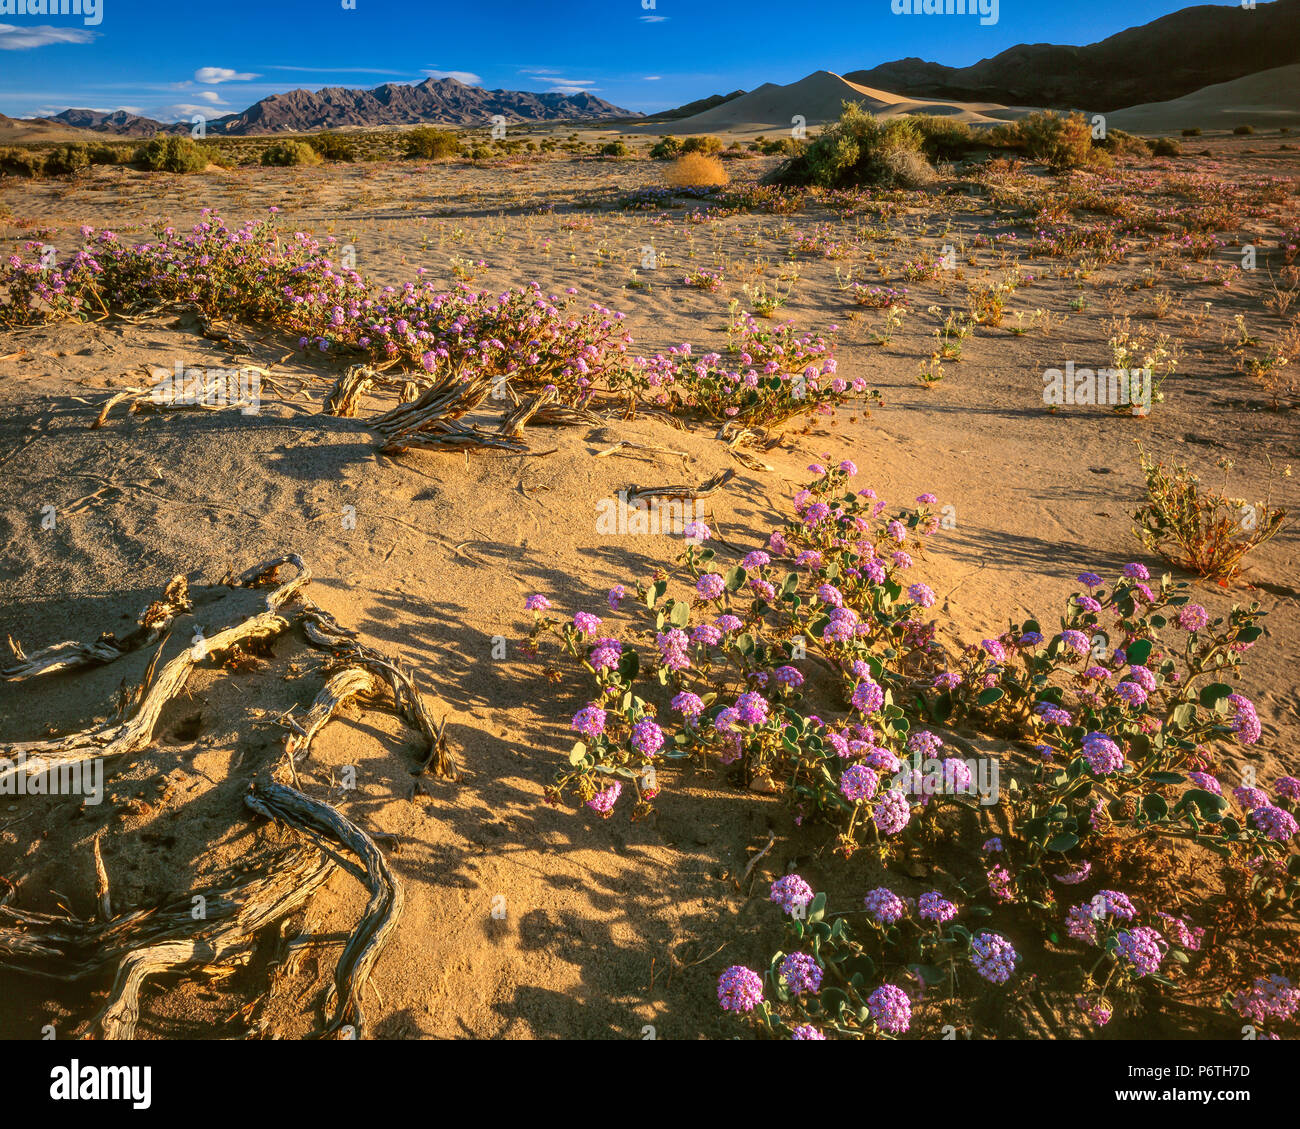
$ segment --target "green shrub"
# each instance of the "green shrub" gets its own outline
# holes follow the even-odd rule
[[[1170,138],[1158,138],[1152,140],[1151,145],[1152,151],[1155,156],[1161,156],[1176,157],[1181,155],[1181,146],[1177,140]]]
[[[666,136],[651,148],[649,155],[652,159],[661,160],[674,159],[682,154],[682,143],[679,138],[672,136]]]
[[[1233,128],[1233,134],[1238,135],[1251,135],[1255,132],[1253,127],[1246,124],[1242,124]]]
[[[1143,157],[1152,155],[1152,146],[1147,140],[1119,129],[1110,129],[1104,138],[1097,141],[1097,147],[1116,157],[1126,156]]]
[[[41,154],[27,149],[11,147],[0,149],[0,174],[13,176],[36,177],[44,171],[45,157]]]
[[[454,132],[430,127],[421,127],[408,132],[404,140],[405,157],[420,159],[437,159],[461,155],[461,146],[459,140]]]
[[[481,145],[477,145],[472,148],[469,155],[471,160],[476,161],[480,161],[490,159],[493,155],[492,150],[486,146]]]
[[[284,141],[272,144],[262,152],[261,161],[262,166],[275,166],[279,167],[316,165],[321,163],[322,158],[310,144],[298,141]]]
[[[120,147],[99,143],[87,145],[87,153],[91,165],[108,165],[124,163],[128,152]]]
[[[756,146],[763,155],[776,155],[793,156],[801,151],[801,145],[791,137],[784,137],[775,139],[759,139]]]
[[[1200,136],[1202,132],[1201,128],[1197,127],[1193,127],[1191,128],[1186,128],[1181,131],[1182,136],[1187,137]]]
[[[184,136],[156,136],[135,151],[134,161],[153,171],[164,171],[176,173],[189,173],[204,170],[209,162],[206,153],[198,147],[191,138]]]
[[[355,147],[351,139],[339,134],[329,132],[316,135],[308,139],[307,143],[323,159],[332,161],[351,162],[355,160]]]
[[[884,121],[865,111],[856,103],[846,102],[839,120],[827,128],[805,148],[777,169],[772,178],[776,183],[841,188],[868,185],[891,187],[916,187],[933,177],[933,170],[923,154],[921,130],[907,117],[899,117]]]
[[[687,138],[681,143],[681,153],[698,152],[707,155],[715,154],[721,151],[723,147],[722,140],[714,136],[707,135]]]
[[[626,145],[621,141],[616,140],[603,145],[600,151],[602,156],[611,157],[625,157],[629,155],[630,151]]]
[[[1092,164],[1099,163],[1093,149],[1091,127],[1082,114],[1074,113],[1064,116],[1052,111],[1043,111],[1030,114],[1016,123],[1023,138],[1026,152],[1031,158],[1045,164],[1055,173]]]
[[[74,175],[88,168],[90,163],[87,147],[83,144],[65,144],[55,148],[46,155],[43,170],[46,175]]]
[[[922,150],[931,161],[957,159],[964,155],[974,144],[969,125],[965,122],[949,117],[930,114],[913,114],[909,119],[921,134]]]

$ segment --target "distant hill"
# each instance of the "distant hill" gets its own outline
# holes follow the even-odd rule
[[[300,89],[264,98],[241,112],[208,119],[206,127],[208,134],[236,136],[335,129],[430,124],[467,127],[486,126],[499,114],[509,122],[592,121],[620,118],[637,121],[645,116],[616,106],[589,93],[565,94],[498,90],[488,91],[447,78],[412,84],[388,83],[370,90],[333,87],[312,91]],[[161,132],[189,132],[191,123],[163,123],[121,111],[111,113],[72,108],[50,118],[35,120],[120,136],[142,137]]]
[[[1175,99],[1203,88],[1269,69],[1300,62],[1300,0],[1275,0],[1252,8],[1203,5],[1184,9],[1086,46],[1022,44],[968,67],[954,68],[912,57],[843,75],[851,83],[923,98],[1102,111]],[[926,17],[900,17],[920,21]]]
[[[649,116],[656,120],[676,120],[686,118],[712,109],[741,97],[748,93],[743,90],[737,90],[725,95],[718,94],[705,98],[696,100],[670,110],[657,113]]]
[[[264,98],[241,113],[209,121],[208,133],[240,135],[374,126],[436,124],[471,127],[488,125],[496,114],[506,117],[507,122],[590,121],[614,118],[640,118],[644,115],[620,108],[589,93],[567,94],[499,90],[489,91],[449,78],[428,79],[416,85],[388,83],[367,91],[332,86],[318,91],[297,90]]]
[[[167,124],[120,110],[108,113],[86,109],[68,109],[50,118],[36,120],[65,125],[70,127],[127,137],[147,137],[159,132],[189,132],[189,124]]]

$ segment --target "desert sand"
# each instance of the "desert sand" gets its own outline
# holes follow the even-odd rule
[[[32,237],[69,249],[84,222],[137,238],[156,222],[188,227],[209,206],[235,224],[278,208],[277,224],[354,243],[360,271],[397,285],[421,270],[450,287],[453,258],[474,263],[472,284],[494,291],[535,281],[626,312],[639,350],[724,347],[729,299],[747,300],[742,285],[794,266],[800,278],[781,315],[808,329],[840,325],[839,370],[881,390],[883,405],[810,419],[760,454],[770,471],[737,465],[707,424],[611,416],[603,426],[555,429],[531,454],[381,454],[369,418],[392,402],[370,397],[357,419],[322,415],[321,401],[347,361],[303,352],[278,334],[244,326],[229,350],[174,315],[27,328],[0,333],[0,630],[27,649],[124,630],[176,573],[211,600],[177,623],[176,641],[234,614],[219,578],[285,552],[300,553],[313,572],[310,596],[373,644],[406,659],[447,728],[460,779],[412,776],[416,735],[386,709],[351,710],[321,732],[301,770],[303,785],[394,845],[388,861],[406,888],[406,910],[367,990],[372,1033],[381,1037],[644,1038],[728,1037],[736,1032],[713,998],[718,972],[736,962],[762,967],[778,936],[766,884],[791,867],[844,903],[881,880],[865,853],[843,863],[775,797],[734,788],[722,774],[687,774],[664,788],[655,818],[639,822],[541,802],[543,790],[566,760],[580,685],[524,653],[526,595],[543,592],[562,613],[603,609],[606,589],[666,565],[681,547],[668,537],[598,533],[595,504],[626,487],[738,473],[707,505],[709,525],[742,552],[759,546],[815,463],[853,459],[863,484],[900,503],[931,490],[956,513],[921,567],[957,637],[975,642],[1033,611],[1050,625],[1083,568],[1110,575],[1144,554],[1129,532],[1141,485],[1134,445],[1188,462],[1217,481],[1216,462],[1231,459],[1233,490],[1300,507],[1294,479],[1276,475],[1300,456],[1297,413],[1277,410],[1226,361],[1221,336],[1239,311],[1272,342],[1286,323],[1262,311],[1263,272],[1222,285],[1204,261],[1159,277],[1178,303],[1155,327],[1178,334],[1183,357],[1160,408],[1141,421],[1096,409],[1044,410],[1041,371],[1070,358],[1104,360],[1110,316],[1144,317],[1144,294],[1129,287],[1142,258],[1072,276],[1054,259],[1027,260],[1004,327],[980,329],[942,382],[925,388],[915,376],[942,319],[927,310],[960,302],[950,283],[912,283],[907,324],[886,348],[871,344],[881,312],[855,308],[836,278],[851,267],[865,280],[957,241],[963,279],[997,278],[1007,263],[987,240],[1010,226],[979,201],[918,192],[885,221],[817,207],[787,218],[748,212],[690,223],[708,205],[679,199],[640,213],[610,207],[621,193],[660,182],[656,162],[552,160],[477,169],[453,163],[216,171],[185,178],[98,167],[76,182],[0,183],[5,249]],[[289,840],[244,810],[239,797],[285,739],[284,714],[307,706],[324,681],[317,653],[288,636],[238,670],[201,669],[158,723],[155,742],[108,782],[109,801],[95,809],[39,798],[0,804],[0,865],[30,908],[94,913],[93,839],[101,832],[116,904],[138,906],[221,873],[262,843]],[[329,970],[366,897],[349,863],[252,965],[221,981],[164,980],[145,989],[141,1036],[309,1034],[320,1025]],[[1224,772],[1249,761],[1268,776],[1300,772],[1294,657],[1300,653],[1300,538],[1293,524],[1254,556],[1237,588],[1199,584],[1195,597],[1214,613],[1254,598],[1270,613],[1241,687],[1260,707],[1261,744],[1221,752]],[[104,669],[0,687],[0,734],[10,741],[65,731],[108,717],[117,687],[140,679],[152,647]],[[234,358],[268,368],[261,412],[112,412],[103,428],[90,427],[110,394],[143,381],[148,366],[223,365]],[[835,116],[847,83],[825,71],[789,88],[766,88],[673,130],[747,133]],[[62,1038],[88,1034],[107,985],[71,990],[5,975],[0,1032],[27,1039],[52,1022]],[[1010,1010],[992,1000],[964,1018],[982,1037],[1076,1031],[1068,998],[1044,992]],[[1230,138],[1196,165],[1197,175],[1226,182],[1296,175],[1294,154],[1246,153]],[[1119,1035],[1201,1033],[1204,1016],[1169,1012],[1110,1029]],[[791,253],[793,236],[824,224],[852,250],[844,261]],[[915,104],[861,89],[886,114],[917,108],[997,121],[1006,107]],[[1249,221],[1268,240],[1295,218],[1295,197]],[[698,267],[722,271],[726,287],[713,295],[681,284]],[[1009,331],[1036,310],[1051,311],[1050,333]],[[941,864],[919,857],[904,863],[922,890]],[[727,162],[739,182],[759,178],[773,161]],[[620,439],[671,450],[596,457]],[[774,834],[776,843],[742,885],[747,866]],[[640,270],[644,246],[657,247],[658,269]],[[346,765],[359,768],[356,789],[339,786]],[[320,940],[286,957],[294,937]]]

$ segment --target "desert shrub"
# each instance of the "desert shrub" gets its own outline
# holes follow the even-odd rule
[[[490,159],[493,155],[492,151],[489,147],[482,145],[476,145],[469,151],[469,156],[472,161],[482,161]]]
[[[1200,136],[1202,132],[1201,127],[1193,127],[1189,128],[1186,128],[1181,131],[1182,136],[1187,137]]]
[[[1154,156],[1167,157],[1175,157],[1180,156],[1182,151],[1179,142],[1172,138],[1156,138],[1151,141],[1151,151]]]
[[[404,155],[409,158],[420,159],[436,159],[457,156],[461,153],[461,145],[455,133],[430,127],[421,127],[408,132],[404,139]]]
[[[320,164],[322,159],[315,149],[308,143],[296,141],[285,141],[272,144],[263,151],[261,158],[261,165],[281,167]]]
[[[72,175],[85,170],[91,163],[86,145],[73,143],[59,146],[46,154],[43,171],[48,175]]]
[[[1030,113],[1016,124],[1026,152],[1030,157],[1046,164],[1054,173],[1094,163],[1091,128],[1082,114],[1060,115],[1052,111]]]
[[[1098,147],[1116,157],[1128,156],[1137,157],[1144,157],[1152,155],[1152,146],[1147,140],[1119,129],[1110,129],[1098,143]]]
[[[45,158],[41,153],[17,147],[0,148],[0,174],[27,177],[35,177],[43,173]]]
[[[126,159],[127,151],[123,148],[102,143],[87,144],[87,155],[91,165],[109,165],[121,163]]]
[[[619,140],[604,144],[600,151],[602,156],[611,157],[625,157],[629,155],[630,151],[625,143]]]
[[[801,152],[779,168],[772,178],[778,183],[814,185],[825,188],[847,188],[870,185],[889,187],[915,187],[934,175],[923,154],[921,130],[908,118],[900,117],[883,122],[854,103],[845,103],[841,118],[826,129]]]
[[[1247,124],[1240,124],[1242,125],[1235,126],[1232,131],[1234,135],[1253,135],[1255,131],[1253,127]]]
[[[1146,484],[1146,499],[1133,514],[1135,533],[1143,546],[1182,568],[1215,580],[1230,580],[1238,574],[1246,555],[1278,534],[1286,517],[1286,510],[1272,507],[1268,499],[1251,503],[1243,499],[1232,499],[1202,486],[1198,477],[1182,465],[1167,466],[1140,453],[1140,461]]]
[[[729,175],[718,157],[697,152],[682,153],[665,173],[665,181],[669,186],[681,188],[692,187],[716,187],[725,186],[729,181]]]
[[[195,143],[191,138],[183,136],[156,136],[135,151],[134,161],[150,170],[177,173],[188,173],[201,171],[207,167],[208,161],[207,155]]]
[[[708,155],[716,154],[722,150],[723,146],[721,139],[710,135],[690,137],[683,140],[681,144],[681,153],[702,153]]]
[[[351,162],[355,160],[355,147],[351,139],[336,133],[322,133],[309,138],[307,144],[325,160]]]
[[[765,155],[774,155],[793,156],[801,151],[802,145],[792,137],[783,137],[774,139],[764,139],[756,142],[758,151]]]
[[[912,114],[909,119],[921,134],[923,152],[930,161],[953,160],[964,155],[974,143],[969,124],[950,117],[928,114]]]

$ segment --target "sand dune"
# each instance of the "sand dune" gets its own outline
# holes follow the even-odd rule
[[[1125,130],[1148,131],[1170,131],[1196,127],[1207,129],[1228,129],[1246,123],[1257,128],[1300,125],[1300,64],[1263,71],[1229,82],[1208,86],[1178,99],[1132,106],[1107,116],[1110,123]]]
[[[844,101],[857,102],[872,113],[885,117],[922,112],[954,117],[970,123],[989,123],[1016,118],[1029,111],[1025,108],[1013,108],[994,103],[972,103],[914,98],[855,84],[830,71],[819,71],[789,85],[766,84],[741,97],[672,124],[671,131],[678,134],[723,132],[743,134],[788,129],[799,115],[807,126],[819,126],[838,119]],[[663,132],[663,126],[646,128],[651,132]]]

